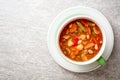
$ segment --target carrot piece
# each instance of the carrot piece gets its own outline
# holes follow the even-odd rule
[[[89,36],[91,34],[91,30],[88,26],[87,28]]]
[[[79,50],[76,49],[73,53],[75,54],[73,55],[78,55],[79,54]]]
[[[81,57],[82,61],[87,61],[88,59],[86,55],[82,54]]]
[[[76,56],[77,55],[79,54],[79,50],[75,47],[73,46],[69,49],[71,50],[71,54]]]
[[[94,46],[96,44],[92,43],[88,43],[84,48],[84,49],[88,49]]]
[[[88,32],[86,33],[91,34],[91,30],[89,26],[88,27],[88,23],[87,23],[82,20],[81,19],[81,23],[86,27]]]
[[[70,29],[70,31],[71,33],[76,31],[77,29],[77,25],[74,23],[73,23]]]

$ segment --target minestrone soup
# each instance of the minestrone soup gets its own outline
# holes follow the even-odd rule
[[[89,20],[85,19],[78,19],[73,21],[72,21],[66,25],[63,29],[60,34],[59,44],[62,51],[64,55],[70,59],[75,61],[82,62],[87,61],[91,59],[95,56],[97,55],[100,50],[103,43],[103,38],[102,33],[100,29],[97,24]]]

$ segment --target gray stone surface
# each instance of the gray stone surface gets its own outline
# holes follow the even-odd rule
[[[0,0],[0,80],[120,80],[120,28],[120,0]],[[113,51],[108,61],[108,65],[106,67],[102,67],[94,71],[86,73],[74,73],[66,70],[57,65],[54,61],[50,55],[49,51],[48,51],[46,39],[47,33],[49,26],[55,17],[62,11],[66,9],[75,6],[87,6],[92,7],[99,10],[100,11],[105,15],[110,22],[114,31],[115,41],[115,43]]]

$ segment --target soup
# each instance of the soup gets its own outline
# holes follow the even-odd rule
[[[95,23],[89,20],[85,19],[77,19],[73,21],[72,21],[65,26],[64,27],[60,34],[59,43],[61,50],[65,56],[74,61],[81,62],[87,61],[91,59],[97,55],[100,50],[103,43],[103,36],[101,31],[98,25]]]

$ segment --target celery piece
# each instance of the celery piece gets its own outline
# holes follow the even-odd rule
[[[86,28],[79,22],[76,22],[78,26],[79,26],[82,31],[87,32]]]
[[[88,22],[88,24],[90,27],[94,27],[96,25],[94,23]]]

